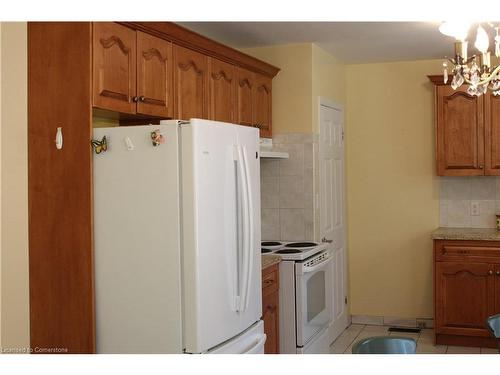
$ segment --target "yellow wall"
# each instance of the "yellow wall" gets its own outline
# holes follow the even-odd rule
[[[312,44],[312,117],[312,128],[314,133],[319,131],[318,127],[319,123],[318,114],[319,96],[325,97],[341,105],[345,105],[345,66],[342,62],[338,60],[332,55],[314,44]]]
[[[433,317],[432,291],[432,244],[429,233],[439,226],[439,211],[438,180],[435,175],[434,160],[434,90],[426,75],[440,73],[441,60],[355,65],[346,66],[346,116],[348,217],[351,313],[355,315],[369,315],[407,317]]]
[[[340,104],[345,104],[345,69],[343,64],[333,56],[314,44],[304,43],[242,49],[242,51],[248,54],[274,65],[281,69],[273,81],[273,133],[279,134],[288,133],[310,133],[318,131],[318,96],[323,96]]]
[[[312,88],[311,84],[312,80],[312,46],[309,42],[305,44],[292,44],[268,47],[250,48],[244,49],[241,51],[281,68],[281,70],[273,81],[273,132],[278,134],[287,133],[311,133],[312,126],[311,121],[312,111],[311,102]]]
[[[1,323],[2,347],[29,347],[29,306],[28,263],[28,211],[27,188],[27,23],[5,23],[1,25],[2,50],[1,61],[2,76],[1,95],[2,104],[1,121],[1,185],[2,203],[1,220],[2,224],[1,243]]]

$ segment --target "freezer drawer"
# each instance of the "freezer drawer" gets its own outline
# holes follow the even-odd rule
[[[263,321],[260,320],[243,333],[221,345],[207,352],[209,354],[264,354],[264,345],[266,340],[266,336],[264,333],[264,328]]]

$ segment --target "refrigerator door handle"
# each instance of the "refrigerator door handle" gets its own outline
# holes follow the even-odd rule
[[[242,300],[242,312],[247,309],[249,302],[250,289],[253,264],[253,255],[252,257],[254,231],[253,214],[252,190],[250,184],[248,160],[246,147],[242,147],[243,164],[245,171],[245,189],[247,208],[246,212],[247,216],[246,249],[244,259],[244,276],[245,274],[244,280]]]
[[[240,170],[242,193],[242,201],[243,199],[242,209],[243,213],[242,217],[243,225],[243,255],[242,270],[243,277],[240,286],[240,302],[238,310],[239,312],[245,311],[246,307],[247,293],[249,278],[249,272],[250,234],[251,230],[250,226],[250,211],[248,182],[248,178],[244,151],[242,147],[238,145],[238,158],[240,162]]]
[[[241,211],[244,210],[244,205],[240,205],[240,199],[242,199],[242,194],[240,194],[241,187],[243,186],[243,180],[242,173],[243,175],[242,161],[239,146],[234,144],[233,149],[234,171],[235,193],[235,208],[236,206],[235,215],[235,224],[236,228],[235,235],[235,254],[234,289],[234,311],[239,312],[241,308],[242,280],[241,279],[242,260],[243,234],[241,230],[242,226],[241,225],[244,216]]]
[[[240,241],[241,236],[239,228],[240,216],[239,204],[238,173],[238,168],[239,162],[238,160],[236,146],[234,146],[234,160],[233,160],[235,199],[235,232],[234,238],[236,251],[234,257],[235,261],[235,265],[233,275],[233,305],[232,307],[233,311],[238,311],[240,303],[240,291],[239,287],[240,279],[239,269],[240,269],[239,263]]]

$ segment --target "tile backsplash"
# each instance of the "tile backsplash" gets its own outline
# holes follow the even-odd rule
[[[440,226],[445,227],[496,228],[496,213],[500,211],[500,177],[493,177],[482,176],[478,177],[440,177]],[[471,207],[473,203],[479,206],[479,215],[472,215]]]
[[[273,138],[273,150],[289,152],[289,159],[261,159],[261,188],[262,240],[288,240],[293,241],[314,239],[314,189],[316,185],[314,181],[314,153],[317,148],[317,140],[313,134],[275,134]]]

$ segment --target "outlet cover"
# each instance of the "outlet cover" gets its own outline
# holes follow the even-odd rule
[[[479,216],[480,214],[480,202],[478,201],[471,201],[470,206],[470,211],[472,216]]]

